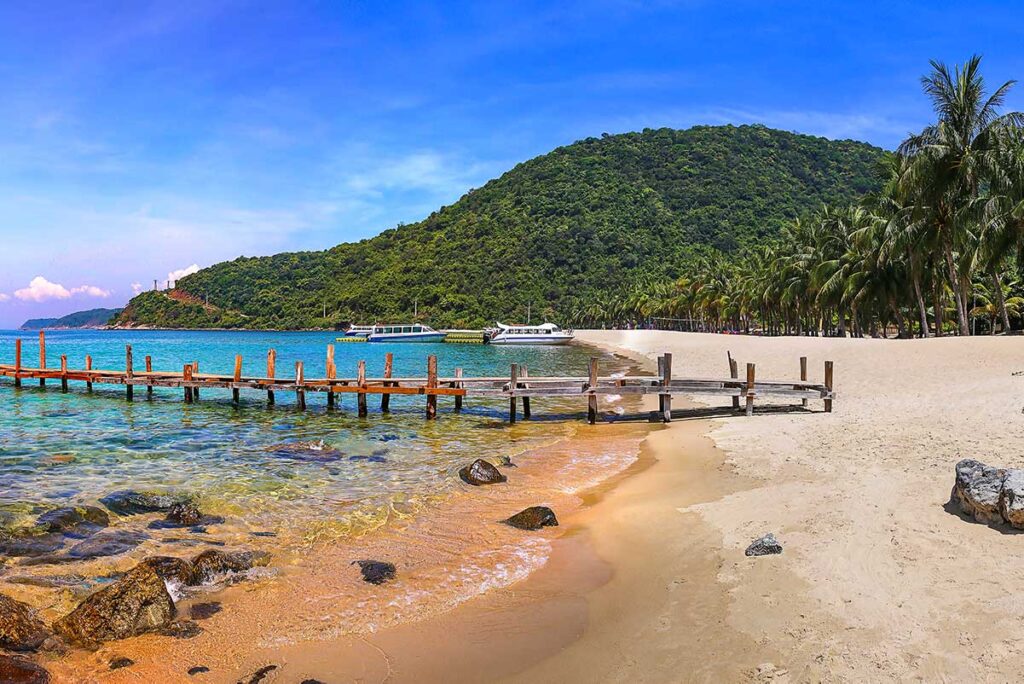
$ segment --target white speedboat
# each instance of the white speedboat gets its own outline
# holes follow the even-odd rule
[[[528,325],[507,325],[497,322],[497,329],[490,331],[489,344],[541,345],[556,345],[568,343],[574,338],[573,330],[564,330],[552,323],[546,323],[534,326]]]
[[[345,337],[366,337],[373,332],[374,326],[370,325],[351,325],[345,332]]]
[[[437,331],[423,324],[389,324],[387,325],[375,325],[367,337],[368,342],[415,342],[426,343],[443,342],[445,338],[445,333]]]

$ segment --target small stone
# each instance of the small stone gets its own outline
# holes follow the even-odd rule
[[[517,465],[512,461],[510,457],[506,455],[499,456],[499,464],[503,467],[517,467]]]
[[[745,555],[749,557],[778,554],[782,554],[783,548],[771,532],[755,540],[749,545],[745,551]]]
[[[124,657],[113,658],[109,663],[110,670],[114,670],[123,668],[128,667],[135,664],[130,658]]]
[[[238,684],[258,684],[264,680],[270,673],[278,669],[278,666],[274,665],[268,665],[257,670],[247,678],[240,680]]]
[[[192,605],[189,610],[189,618],[196,620],[202,620],[210,618],[223,610],[220,602],[206,602]]]
[[[159,632],[162,635],[172,637],[178,639],[190,639],[195,637],[202,633],[203,629],[195,622],[191,620],[177,620],[163,627]]]
[[[192,560],[195,571],[193,585],[207,583],[222,575],[247,571],[257,566],[264,566],[269,563],[270,557],[269,553],[247,551],[230,553],[214,549],[202,553]]]
[[[359,565],[364,581],[376,585],[380,585],[395,578],[396,576],[396,568],[394,564],[387,562],[368,560],[353,561]]]
[[[506,482],[507,478],[494,466],[488,462],[481,459],[477,459],[471,464],[463,468],[459,471],[459,475],[462,480],[468,484],[475,486],[487,485]]]
[[[43,667],[23,658],[0,654],[0,682],[7,684],[47,684],[51,681],[49,673]]]
[[[0,593],[0,647],[12,651],[29,651],[36,650],[50,635],[43,622],[36,617],[33,610],[27,605]]]
[[[117,555],[133,549],[146,540],[150,538],[146,533],[134,530],[113,530],[97,534],[75,545],[67,552],[71,558],[87,559]]]
[[[542,506],[535,506],[526,509],[503,521],[504,523],[522,530],[534,531],[546,526],[558,526],[558,522],[554,513],[550,508]]]
[[[194,676],[198,674],[210,672],[210,668],[203,666],[195,666],[191,668],[187,671],[189,676]]]

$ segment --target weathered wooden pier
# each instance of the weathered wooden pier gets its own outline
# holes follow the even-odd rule
[[[95,384],[124,385],[127,401],[133,401],[135,387],[145,387],[150,398],[154,387],[182,389],[185,403],[198,402],[201,389],[230,389],[237,405],[242,390],[265,392],[268,404],[275,404],[275,392],[295,392],[298,409],[306,409],[306,392],[326,393],[327,407],[335,408],[338,395],[356,394],[358,416],[368,416],[368,396],[380,395],[380,411],[389,412],[391,395],[424,395],[428,420],[436,417],[438,396],[453,396],[455,412],[462,410],[464,398],[474,397],[509,400],[509,423],[517,422],[517,402],[525,419],[531,418],[531,397],[587,398],[588,419],[592,424],[598,419],[598,398],[603,395],[658,395],[659,401],[658,418],[667,422],[672,419],[672,399],[675,394],[729,396],[735,409],[752,416],[755,400],[770,397],[798,400],[806,407],[810,399],[823,400],[825,413],[833,410],[833,362],[824,363],[824,382],[809,382],[806,357],[800,358],[799,380],[757,380],[755,363],[747,363],[745,379],[739,377],[737,361],[728,355],[730,378],[677,378],[673,373],[672,354],[663,354],[658,360],[658,375],[599,376],[598,358],[591,358],[587,377],[538,377],[529,375],[527,367],[512,363],[508,377],[467,377],[457,368],[453,377],[438,377],[436,356],[428,356],[425,377],[394,377],[392,370],[393,355],[387,352],[381,377],[368,377],[365,361],[358,361],[355,377],[338,377],[333,344],[326,347],[326,377],[306,378],[302,361],[296,362],[293,378],[277,377],[276,353],[272,348],[266,355],[266,372],[262,377],[243,376],[243,356],[235,356],[232,375],[201,373],[197,362],[184,364],[181,370],[154,372],[151,356],[145,356],[144,369],[136,372],[131,345],[126,345],[124,370],[93,369],[92,356],[86,355],[83,369],[70,369],[65,354],[60,359],[59,369],[47,367],[45,333],[39,333],[39,363],[37,368],[23,365],[21,339],[15,341],[15,364],[0,364],[0,377],[12,377],[16,388],[25,380],[37,380],[42,388],[48,380],[60,381],[61,392],[68,392],[70,382],[82,382],[90,393]]]

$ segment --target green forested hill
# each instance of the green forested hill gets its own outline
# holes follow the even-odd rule
[[[110,309],[98,308],[74,313],[57,318],[31,319],[24,322],[21,327],[22,330],[35,330],[47,328],[77,328],[100,327],[106,325],[112,318],[118,316],[123,309]]]
[[[579,301],[619,290],[646,276],[672,277],[683,262],[705,246],[729,250],[777,235],[780,225],[825,203],[844,204],[879,186],[875,170],[884,150],[854,141],[833,141],[754,126],[721,126],[681,130],[663,129],[586,139],[521,164],[418,223],[390,229],[373,238],[323,251],[238,259],[213,266],[178,281],[175,298],[154,291],[135,297],[120,317],[120,323],[181,327],[326,327],[339,322],[410,318],[417,299],[421,319],[437,326],[479,325],[499,319],[524,319],[528,302],[537,316],[559,320]]]

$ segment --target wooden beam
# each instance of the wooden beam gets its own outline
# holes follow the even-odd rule
[[[393,352],[387,352],[385,356],[384,378],[391,378],[393,373]],[[381,410],[384,414],[389,412],[389,406],[390,394],[384,393],[381,397]],[[389,386],[386,381],[383,386]]]
[[[191,365],[191,377],[196,377],[199,373],[199,361],[193,361]],[[194,401],[198,402],[200,398],[200,392],[199,387],[192,387],[192,396]]]
[[[755,364],[749,362],[746,367],[747,368],[746,381],[746,405],[745,410],[747,416],[752,416],[753,412],[754,398],[755,370]]]
[[[437,364],[437,359],[435,355],[428,356],[427,378],[426,387],[429,389],[435,389],[438,387]],[[436,418],[437,406],[437,398],[436,394],[428,394],[427,399],[426,416],[428,420],[432,420]]]
[[[152,360],[151,355],[145,355],[145,368],[147,373],[152,373]],[[147,384],[147,397],[152,399],[153,391],[153,387],[151,384]]]
[[[598,357],[591,357],[589,364],[589,375],[588,390],[591,390],[588,395],[588,423],[593,424],[597,423],[598,409],[598,402],[596,393],[592,390],[596,388],[598,380]]]
[[[827,392],[831,395],[833,388],[833,361],[826,361],[824,373],[825,374],[824,383]],[[832,409],[832,398],[830,396],[824,400],[825,412],[831,413]]]
[[[20,338],[15,340],[15,366],[14,383],[15,387],[21,387],[21,380],[20,373],[22,365],[22,342]]]
[[[802,382],[807,382],[807,364],[808,360],[806,356],[802,356],[800,359],[800,378]],[[804,408],[808,406],[808,399],[805,398],[801,400],[801,404]]]
[[[657,374],[659,379],[664,377],[664,356],[658,356],[657,361]],[[659,403],[658,414],[663,416],[664,410],[664,405],[665,393],[658,394]]]
[[[297,360],[295,373],[296,395],[298,407],[301,410],[305,410],[306,406],[305,393],[303,386],[304,381],[303,362]]]
[[[45,332],[41,330],[39,334],[39,367],[41,371],[46,368],[46,355]],[[45,387],[45,378],[39,378],[39,387]]]
[[[67,364],[67,359],[66,355],[61,355],[61,391],[65,394],[68,390],[68,379],[67,375],[68,371]]]
[[[269,349],[267,357],[267,377],[272,380],[274,380],[276,368],[276,351],[273,349]],[[274,390],[267,390],[267,397],[268,405],[273,405],[275,402]]]
[[[732,379],[738,379],[738,363],[735,359],[731,357],[731,352],[727,351],[730,375]],[[738,409],[740,408],[739,400],[739,396],[737,396],[732,398],[732,404],[733,408]]]
[[[235,355],[234,366],[233,383],[240,383],[242,378],[242,366],[243,360],[242,355]],[[232,399],[234,404],[238,406],[240,399],[240,391],[238,387],[232,387]]]
[[[525,419],[530,419],[532,415],[529,395],[525,395],[521,397],[524,420]],[[521,368],[521,378],[525,379],[529,377],[528,367],[524,365]],[[520,383],[523,389],[528,389],[530,384],[524,383]]]
[[[336,373],[334,357],[335,357],[335,349],[333,344],[327,344],[326,361],[326,376],[328,380],[332,380],[336,378]],[[333,391],[328,391],[327,396],[327,404],[328,408],[334,408],[335,404],[335,395]]]
[[[360,391],[357,396],[357,413],[360,418],[368,416],[367,397],[366,391]],[[359,360],[357,370],[357,385],[360,389],[365,390],[366,386],[366,364],[364,360]]]
[[[672,382],[672,353],[664,353],[663,373],[661,383],[663,389],[670,387]],[[663,408],[662,421],[671,423],[672,397],[667,391],[663,393],[662,408]]]
[[[92,371],[92,358],[89,354],[85,358],[86,371]],[[86,381],[86,386],[87,392],[93,392],[93,384],[90,375],[90,379]]]
[[[518,365],[513,363],[510,367],[509,394],[509,423],[513,425],[516,421],[516,412],[517,408],[516,403],[516,394],[515,394],[518,382]]]
[[[133,385],[130,381],[134,378],[133,365],[132,346],[129,344],[126,345],[126,368],[125,372],[126,382],[126,398],[128,402],[133,401]]]
[[[454,384],[455,389],[462,389],[462,383],[458,381],[463,377],[463,372],[461,368],[456,368],[455,371],[456,382]],[[460,394],[455,397],[455,412],[461,412],[463,405],[463,398]]]
[[[184,384],[193,381],[193,366],[190,364],[184,364],[182,376]],[[189,385],[185,385],[184,390],[184,400],[187,405],[193,403],[194,393],[194,388]]]

